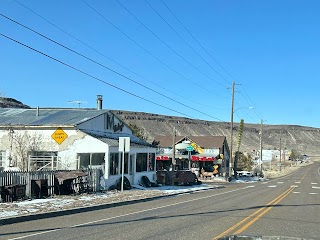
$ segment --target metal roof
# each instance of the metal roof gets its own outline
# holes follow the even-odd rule
[[[0,108],[0,126],[16,125],[27,126],[49,126],[62,125],[75,126],[81,123],[105,113],[109,111],[107,110],[83,109],[40,109],[28,109],[6,108]]]
[[[119,145],[119,137],[130,137],[130,145],[133,147],[150,147],[154,148],[156,147],[139,138],[133,135],[115,134],[116,133],[110,134],[108,134],[106,133],[102,135],[99,135],[93,134],[87,131],[82,131],[89,135],[107,144],[112,147],[118,147]]]
[[[223,145],[226,138],[225,136],[176,136],[175,141],[176,139],[176,143],[180,142],[185,139],[189,139],[193,141],[199,145],[201,147],[207,149],[222,148]],[[159,136],[155,136],[154,142],[155,144],[157,143],[159,147],[172,147],[173,143],[173,136],[163,136],[157,135]]]

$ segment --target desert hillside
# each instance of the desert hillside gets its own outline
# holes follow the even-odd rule
[[[148,113],[124,111],[120,110],[114,110],[113,112],[124,121],[128,124],[133,124],[143,130],[148,142],[152,142],[155,135],[172,135],[174,126],[177,132],[177,135],[193,135],[197,136],[214,135],[226,135],[230,143],[230,123],[210,121],[197,120],[180,117],[167,116]],[[294,149],[303,154],[316,155],[320,155],[320,129],[316,128],[291,125],[263,125],[263,149],[279,149],[280,145],[280,137],[281,135],[282,149],[285,148],[289,150]],[[242,151],[251,151],[254,149],[258,150],[260,147],[260,124],[245,124],[241,147]],[[238,124],[234,123],[234,144],[236,144],[238,132]]]

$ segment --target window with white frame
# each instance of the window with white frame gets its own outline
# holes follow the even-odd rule
[[[78,153],[78,157],[80,158],[80,168],[87,168],[93,166],[100,166],[104,165],[105,161],[104,159],[105,157],[105,153]]]
[[[0,167],[4,167],[5,165],[5,159],[6,161],[5,156],[5,151],[0,151]]]

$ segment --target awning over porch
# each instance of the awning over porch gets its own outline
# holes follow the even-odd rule
[[[156,155],[156,160],[159,160],[157,161],[162,160],[167,160],[165,161],[170,160],[170,156],[165,155],[161,156],[163,155],[159,156],[161,155],[157,156]]]
[[[213,161],[216,159],[212,156],[192,155],[191,158],[192,161]]]
[[[211,154],[198,154],[196,155],[191,155],[190,158],[191,161],[206,161],[217,162],[217,164],[219,164],[218,161],[222,159],[217,159]],[[156,155],[156,160],[159,161],[168,161],[172,159],[172,154],[158,154],[160,155]],[[177,159],[184,160],[188,160],[188,155],[184,155],[176,154],[175,157]]]
[[[67,180],[71,180],[75,179],[79,177],[87,176],[87,174],[86,173],[82,171],[74,170],[75,171],[58,172],[54,173],[56,179],[57,178],[60,185],[61,183],[62,185],[63,181]]]

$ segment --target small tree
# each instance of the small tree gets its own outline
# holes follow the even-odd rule
[[[298,151],[294,149],[292,149],[290,153],[290,157],[292,161],[295,161],[299,155]]]
[[[135,124],[129,123],[129,126],[132,131],[133,135],[134,135],[139,138],[143,140],[147,140],[147,137],[145,133],[144,129],[140,128]]]
[[[247,171],[251,171],[252,169],[252,158],[251,154],[248,154],[246,155],[241,152],[239,152],[238,155],[239,159],[238,157],[238,165],[239,169],[245,170]]]

